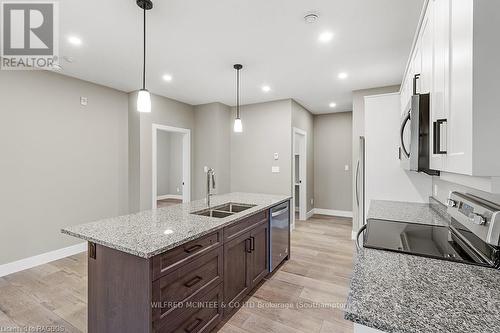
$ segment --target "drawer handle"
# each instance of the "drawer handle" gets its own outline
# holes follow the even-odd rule
[[[195,245],[194,245],[190,247],[185,249],[184,251],[187,253],[191,253],[203,247],[203,245],[197,244]]]
[[[192,322],[189,326],[185,328],[185,332],[190,333],[194,331],[203,321],[202,319],[198,318],[196,320]]]
[[[253,252],[255,249],[255,237],[251,236],[250,239],[251,240],[250,247],[251,252]]]
[[[184,284],[184,286],[190,288],[197,284],[198,283],[203,280],[203,278],[199,276],[195,276],[195,277]]]

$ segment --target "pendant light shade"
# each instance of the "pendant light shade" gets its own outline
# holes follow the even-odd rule
[[[243,132],[243,127],[242,122],[240,116],[240,70],[244,67],[240,64],[236,64],[232,67],[237,71],[237,84],[236,89],[237,93],[236,100],[237,98],[236,113],[236,118],[234,123],[234,127],[233,129],[235,133],[239,133]]]
[[[143,113],[151,113],[151,96],[149,92],[146,88],[146,11],[153,8],[153,4],[151,0],[137,0],[136,2],[139,7],[143,10],[143,54],[142,83],[142,87],[139,91],[137,99],[137,111]]]
[[[138,94],[137,103],[137,111],[139,112],[146,113],[150,113],[151,111],[151,97],[149,91],[145,89],[141,89]]]
[[[239,133],[243,132],[242,122],[240,118],[236,118],[234,124],[234,132]]]

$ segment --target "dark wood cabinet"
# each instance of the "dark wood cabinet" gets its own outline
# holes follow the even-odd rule
[[[229,310],[237,305],[236,303],[242,300],[251,289],[251,284],[249,270],[251,267],[250,233],[246,233],[224,244],[224,273],[225,277],[224,282],[224,293],[225,307]]]
[[[252,229],[245,233],[241,234],[236,238],[224,244],[224,298],[225,302],[224,317],[230,316],[242,305],[241,302],[250,292],[269,272],[269,241],[269,225],[267,220],[252,224]]]
[[[249,270],[250,275],[250,279],[252,287],[257,285],[269,272],[269,223],[262,223],[252,231],[250,235],[251,241],[251,255],[250,264],[251,268]]]

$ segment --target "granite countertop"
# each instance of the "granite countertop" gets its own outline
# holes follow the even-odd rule
[[[362,248],[356,255],[349,293],[345,310],[345,318],[356,323],[391,333],[450,332],[479,333],[498,332],[500,325],[500,271],[494,269],[386,251]],[[429,204],[419,204],[375,201],[370,204],[369,218],[393,220],[403,220],[416,223],[445,224],[448,217],[432,211]]]
[[[370,201],[369,211],[366,218],[369,219],[374,219],[394,221],[416,223],[434,225],[448,225],[450,218],[446,211],[446,207],[434,199],[430,197],[430,203],[423,203],[401,202],[392,201],[374,200]]]
[[[64,228],[60,231],[66,234],[144,258],[149,258],[190,241],[237,222],[244,218],[286,201],[292,197],[284,195],[271,195],[251,193],[230,193],[211,197],[211,207],[230,202],[256,205],[256,206],[239,213],[223,218],[208,217],[190,214],[193,212],[205,209],[207,206],[204,200],[200,200],[168,207],[145,211],[137,213]]]

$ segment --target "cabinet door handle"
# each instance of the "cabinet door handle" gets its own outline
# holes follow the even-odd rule
[[[188,248],[187,248],[183,250],[187,253],[191,253],[203,247],[203,246],[199,244],[195,244],[197,245],[194,245]]]
[[[248,238],[246,239],[245,240],[245,250],[247,253],[251,253],[252,252],[251,247],[251,240],[252,239]]]
[[[195,277],[188,281],[189,282],[184,283],[184,286],[190,288],[197,284],[198,283],[203,280],[203,278],[199,276],[195,276]]]
[[[447,119],[439,119],[433,123],[433,146],[434,154],[447,154],[447,150],[442,148],[441,136],[442,134],[441,130],[443,125],[447,124]]]
[[[251,240],[250,247],[251,252],[253,252],[255,249],[255,237],[251,236],[250,239]]]
[[[407,149],[404,142],[404,131],[407,124],[411,119],[411,112],[408,112],[403,121],[400,128],[400,135],[401,147],[402,151],[406,158],[410,158],[410,154]]]
[[[185,328],[185,332],[188,333],[190,333],[194,331],[203,321],[202,319],[198,318],[197,318],[190,324]]]

